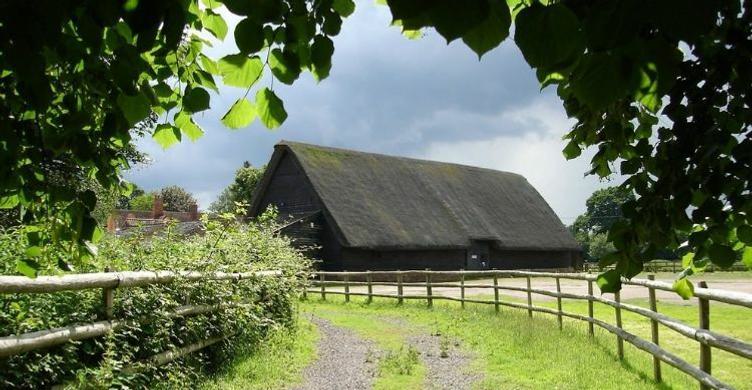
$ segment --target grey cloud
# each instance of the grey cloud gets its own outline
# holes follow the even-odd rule
[[[342,32],[336,39],[331,77],[317,84],[307,72],[291,87],[275,82],[274,89],[283,99],[290,117],[280,129],[270,132],[257,122],[246,129],[235,131],[224,128],[218,120],[243,91],[223,87],[220,96],[212,96],[212,109],[196,119],[207,134],[194,144],[187,140],[163,153],[149,138],[139,143],[151,154],[154,161],[151,165],[128,173],[127,178],[149,189],[171,184],[181,185],[194,192],[203,194],[202,207],[208,206],[212,197],[231,181],[236,168],[247,159],[256,166],[266,163],[276,142],[287,139],[393,154],[416,155],[433,142],[475,141],[532,131],[537,129],[494,126],[492,122],[495,114],[503,108],[507,111],[516,107],[524,107],[541,97],[534,74],[513,44],[508,41],[479,60],[461,41],[449,45],[433,31],[428,31],[424,38],[412,41],[401,36],[398,28],[389,26],[390,18],[388,8],[359,1],[357,12],[345,21]],[[215,58],[233,51],[232,34],[228,34],[227,41],[209,51]],[[266,76],[259,84],[267,87],[272,81]]]

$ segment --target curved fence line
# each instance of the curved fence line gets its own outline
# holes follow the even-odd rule
[[[709,330],[709,301],[716,301],[746,307],[752,307],[752,294],[707,288],[703,281],[695,290],[700,314],[700,327],[694,327],[657,311],[655,290],[675,292],[671,284],[650,279],[623,280],[622,284],[647,288],[651,309],[621,302],[618,292],[613,299],[593,295],[593,282],[598,278],[594,275],[587,274],[497,270],[479,271],[452,271],[408,270],[403,271],[315,272],[316,278],[311,280],[313,286],[305,290],[305,294],[321,294],[322,299],[326,299],[326,294],[343,295],[348,302],[351,296],[364,296],[370,303],[373,297],[396,299],[399,303],[405,300],[426,300],[429,308],[434,300],[444,300],[460,302],[464,308],[465,303],[472,303],[494,305],[497,312],[501,306],[527,310],[529,315],[538,312],[557,316],[560,328],[564,317],[587,322],[591,336],[595,325],[617,336],[618,356],[623,359],[623,341],[627,342],[652,355],[654,360],[654,378],[658,383],[662,380],[660,367],[661,361],[674,367],[697,380],[701,388],[728,389],[733,388],[711,375],[711,346],[752,361],[752,344],[714,331]],[[700,344],[700,367],[696,367],[660,346],[658,334],[659,323],[683,336],[696,341]],[[623,329],[621,322],[621,309],[651,320],[652,341],[645,340]],[[588,302],[588,316],[562,311],[562,299],[584,300]],[[595,302],[611,307],[615,310],[616,325],[593,317],[593,306]],[[588,294],[581,294],[561,291],[560,279],[582,280],[587,282]],[[465,290],[469,288],[489,289],[494,291],[494,300],[465,298]],[[499,290],[527,293],[527,304],[499,300]],[[532,293],[557,298],[557,309],[532,305]],[[556,282],[556,291],[530,287],[532,278],[554,278]],[[523,277],[527,279],[526,287],[499,285],[499,277]],[[460,290],[460,297],[433,294],[433,287],[456,288]],[[467,276],[493,278],[493,284],[469,283],[464,282]],[[385,286],[396,287],[396,294],[374,293],[373,286]],[[425,294],[404,294],[404,287],[425,287]],[[434,276],[459,278],[460,282],[431,282]],[[425,276],[425,282],[402,282],[405,275],[414,277]],[[367,292],[350,292],[350,286],[367,286]],[[327,291],[326,287],[343,287],[345,291]],[[373,281],[374,277],[388,277],[389,281]],[[366,281],[350,281],[350,277],[364,277]],[[327,276],[337,280],[326,280]]]

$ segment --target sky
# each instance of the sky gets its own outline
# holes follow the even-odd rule
[[[585,211],[585,200],[595,189],[615,184],[591,176],[585,177],[593,151],[587,151],[577,159],[566,161],[561,152],[565,144],[562,137],[574,123],[567,118],[553,87],[541,91],[534,74],[510,38],[500,46],[483,56],[482,60],[459,40],[449,44],[433,30],[427,31],[422,39],[409,40],[402,36],[398,28],[390,26],[391,16],[387,7],[359,1],[355,13],[345,20],[340,34],[333,39],[335,48],[332,71],[328,78],[318,83],[306,71],[291,87],[275,81],[272,88],[282,98],[289,117],[280,128],[270,131],[257,121],[245,129],[229,130],[219,120],[244,90],[220,86],[220,94],[212,96],[211,109],[194,116],[206,134],[194,143],[186,139],[165,151],[150,138],[139,140],[139,148],[150,156],[151,163],[126,172],[125,178],[147,190],[155,190],[168,185],[179,185],[193,193],[205,210],[217,196],[233,179],[235,170],[246,160],[255,166],[266,164],[276,143],[283,139],[371,152],[472,165],[522,174],[542,195],[566,225]],[[230,32],[224,42],[218,43],[207,52],[213,58],[237,52],[232,36],[233,26],[238,20],[229,14]],[[264,77],[258,86],[270,86],[270,77]]]

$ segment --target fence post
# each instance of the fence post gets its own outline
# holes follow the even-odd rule
[[[321,273],[319,274],[320,278],[320,282],[321,298],[322,300],[326,300],[325,281],[325,275]]]
[[[429,308],[433,306],[432,293],[431,280],[430,267],[425,270],[429,272],[426,275],[426,283],[427,301],[427,305]]]
[[[615,294],[615,298],[616,304],[615,308],[616,324],[619,329],[622,329],[622,324],[620,292],[616,290]],[[619,359],[623,361],[624,355],[624,346],[623,339],[617,334],[617,350]]]
[[[527,297],[528,314],[531,319],[533,314],[532,307],[532,303],[531,282],[531,277],[527,275]]]
[[[464,309],[465,307],[465,278],[464,269],[461,269],[460,279],[461,299],[461,308]]]
[[[594,325],[592,321],[594,315],[593,308],[593,284],[592,280],[588,280],[588,315],[590,319],[588,322],[588,332],[590,336],[594,336]]]
[[[699,298],[699,329],[710,330],[710,319],[709,302],[707,299]],[[710,375],[712,362],[711,347],[708,345],[700,343],[700,369]],[[707,283],[704,281],[700,281],[698,285],[701,288],[707,288]],[[708,385],[701,384],[701,390],[709,389]]]
[[[397,290],[398,300],[398,304],[403,304],[403,274],[398,269],[397,278],[397,286],[398,292]]]
[[[557,316],[558,324],[561,331],[563,328],[562,307],[561,289],[560,282],[560,278],[556,277],[557,301]]]
[[[654,378],[656,382],[662,382],[661,361],[657,357],[653,357],[653,364]],[[652,341],[655,345],[659,345],[659,330],[658,323],[655,319],[651,319],[651,325]],[[653,312],[657,312],[657,305],[655,289],[651,287],[648,287],[649,297],[649,302],[650,308]],[[656,276],[651,274],[647,276],[648,280],[654,281]]]
[[[350,300],[350,296],[349,291],[350,293],[349,284],[349,275],[348,275],[346,270],[344,270],[344,276],[343,274],[344,282],[345,302],[349,302]]]
[[[494,300],[495,312],[498,313],[500,308],[499,303],[499,299],[498,278],[498,273],[494,272],[494,277],[493,281],[494,285]]]
[[[105,319],[109,320],[113,320],[114,294],[114,288],[103,288],[103,297],[104,313]],[[106,272],[111,272],[111,269],[108,265],[104,270]]]
[[[369,271],[368,269],[366,277],[367,285],[367,293],[368,291],[367,299],[367,303],[372,303],[372,277],[370,269]]]

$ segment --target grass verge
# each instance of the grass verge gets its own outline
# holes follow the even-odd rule
[[[315,325],[300,317],[297,326],[293,329],[281,329],[276,331],[265,341],[251,352],[237,357],[225,371],[219,373],[202,384],[201,389],[207,390],[276,389],[286,388],[301,382],[303,368],[313,361],[316,355],[316,343],[319,337],[319,333]]]

